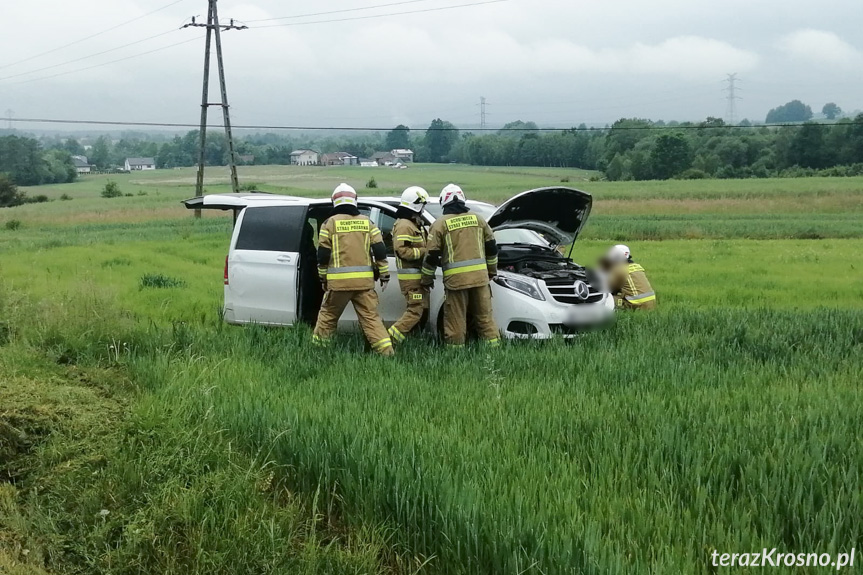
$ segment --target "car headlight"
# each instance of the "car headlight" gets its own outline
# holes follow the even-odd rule
[[[530,297],[545,302],[545,298],[540,289],[537,281],[529,278],[516,278],[508,276],[502,276],[498,275],[493,279],[497,284]]]

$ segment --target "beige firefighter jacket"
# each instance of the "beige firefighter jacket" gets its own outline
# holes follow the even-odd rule
[[[656,295],[647,277],[643,267],[636,263],[622,262],[611,269],[609,276],[609,290],[615,297],[620,307],[635,309],[652,309],[656,307]]]
[[[321,280],[326,282],[327,289],[335,291],[357,291],[374,289],[375,270],[382,279],[389,279],[389,272],[385,249],[380,231],[366,216],[358,215],[336,214],[327,219],[321,227],[319,237],[319,263],[318,272]],[[324,258],[329,250],[328,262],[324,265]]]
[[[460,290],[488,285],[490,277],[496,275],[498,262],[497,249],[492,230],[484,219],[476,214],[468,213],[443,215],[435,221],[429,232],[426,258],[422,267],[423,282],[427,284],[433,282],[436,266],[441,265],[443,272],[444,287],[449,290]]]
[[[398,218],[395,223],[392,230],[394,251],[396,256],[398,272],[397,272],[399,284],[402,291],[420,288],[421,269],[426,250],[427,236],[424,228],[412,220],[405,218]]]

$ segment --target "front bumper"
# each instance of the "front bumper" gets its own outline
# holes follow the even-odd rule
[[[615,310],[614,298],[605,292],[602,299],[596,303],[566,304],[557,302],[547,294],[546,301],[537,300],[505,288],[499,287],[494,292],[495,299],[493,305],[495,319],[504,337],[515,339],[547,339],[555,336],[574,337],[580,333],[604,326],[613,321]]]

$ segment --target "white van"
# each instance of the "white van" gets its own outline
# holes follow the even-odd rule
[[[492,284],[494,317],[505,338],[549,338],[556,334],[571,336],[585,329],[606,323],[613,317],[614,303],[600,274],[574,263],[555,248],[573,243],[589,214],[591,203],[590,194],[567,188],[544,188],[521,193],[497,208],[481,202],[468,202],[470,208],[486,218],[494,230],[500,248],[498,276]],[[224,285],[224,321],[233,324],[290,325],[298,321],[314,324],[323,295],[317,276],[316,246],[319,227],[332,211],[330,200],[252,192],[216,194],[185,200],[186,208],[234,210],[235,224],[225,264]],[[391,239],[398,198],[358,199],[358,208],[381,228],[393,272],[397,269]],[[384,293],[379,290],[381,315],[386,325],[396,321],[404,311],[405,305],[395,280]],[[440,325],[444,291],[439,271],[431,296],[428,326],[436,331]],[[356,328],[357,322],[353,308],[349,305],[340,321],[339,328]],[[440,213],[438,205],[430,204],[424,215],[429,226]]]

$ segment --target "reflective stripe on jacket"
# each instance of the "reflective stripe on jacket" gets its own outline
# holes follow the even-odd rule
[[[366,216],[358,215],[336,214],[325,221],[321,228],[319,236],[319,247],[331,250],[328,265],[319,265],[318,271],[321,278],[326,280],[328,289],[336,291],[357,291],[374,289],[375,267],[381,276],[387,276],[389,272],[387,259],[380,230]],[[372,254],[373,250],[380,256],[374,262]]]
[[[623,307],[646,309],[653,309],[656,305],[656,296],[643,267],[636,263],[623,262],[612,269],[609,279],[609,286],[611,293],[617,297]]]
[[[392,231],[393,244],[397,262],[399,286],[402,290],[419,288],[420,284],[422,261],[426,254],[426,246],[427,240],[425,230],[415,222],[406,218],[400,218],[395,221]]]
[[[444,215],[436,220],[429,231],[428,252],[422,271],[424,275],[433,277],[439,260],[443,273],[445,287],[450,290],[459,290],[483,286],[489,284],[489,276],[497,273],[497,256],[493,233],[487,222],[480,215],[469,213]],[[487,255],[487,246],[495,251]]]

